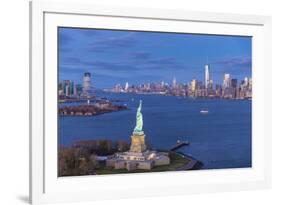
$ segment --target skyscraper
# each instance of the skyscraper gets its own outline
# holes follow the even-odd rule
[[[176,83],[176,78],[174,76],[172,83],[172,87],[175,88],[176,88],[177,82]]]
[[[210,66],[211,65],[207,64],[205,66],[205,87],[206,89],[210,88]]]
[[[70,94],[70,88],[69,84],[66,84],[65,87],[65,96],[69,96]]]
[[[65,96],[69,96],[71,94],[70,91],[70,87],[71,81],[69,80],[65,80],[62,82],[62,86],[63,92]]]
[[[246,77],[245,76],[244,81],[245,86],[248,86],[249,80],[249,79],[250,78]]]
[[[231,84],[230,74],[226,73],[224,74],[223,85],[224,90],[225,88],[229,88]]]
[[[87,72],[85,74],[84,72],[83,81],[83,95],[89,97],[91,96],[92,87],[91,84],[91,73]]]
[[[237,88],[238,82],[238,80],[236,79],[231,79],[231,87],[233,88]]]
[[[125,91],[127,91],[129,87],[129,83],[127,82],[126,81],[125,87]]]
[[[197,87],[197,80],[195,79],[194,78],[191,82],[191,91],[194,92],[196,91]]]
[[[78,95],[77,88],[77,87],[73,82],[73,95],[76,96]]]

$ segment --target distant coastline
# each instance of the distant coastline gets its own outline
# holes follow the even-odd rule
[[[109,89],[103,89],[102,91],[110,93],[127,94],[144,95],[155,95],[168,96],[172,96],[184,98],[195,99],[218,99],[235,100],[252,100],[252,97],[237,98],[225,97],[224,98],[217,96],[198,96],[196,97],[192,96],[188,96],[176,95],[164,92],[119,92],[113,91]]]

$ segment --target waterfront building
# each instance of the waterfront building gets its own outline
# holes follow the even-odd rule
[[[142,129],[143,125],[143,120],[141,111],[142,105],[142,101],[140,101],[140,104],[137,110],[136,121],[136,125],[134,129],[133,133],[131,137],[131,141],[130,150],[126,152],[120,152],[113,155],[107,158],[106,163],[106,167],[111,167],[115,169],[126,169],[129,171],[138,169],[142,169],[149,170],[156,166],[165,165],[170,164],[169,154],[165,152],[160,152],[148,150],[145,143],[145,134]]]
[[[147,83],[146,85],[146,89],[149,90],[150,90],[150,86],[151,88],[150,83]]]
[[[237,87],[237,83],[238,83],[237,79],[231,79],[231,86],[232,88],[236,88]]]
[[[91,73],[87,72],[85,74],[84,72],[83,81],[83,96],[86,97],[92,97],[93,95],[93,91],[91,83]]]
[[[63,80],[62,85],[62,87],[64,95],[66,95],[67,92],[68,94],[68,90],[67,89],[69,88],[70,80]]]
[[[64,95],[63,85],[61,81],[58,85],[58,94],[60,97]]]
[[[249,78],[249,83],[248,86],[249,84],[249,89],[252,89],[252,78]]]
[[[122,90],[122,86],[120,84],[116,84],[114,88],[113,87],[113,92],[121,92]]]
[[[198,80],[194,79],[191,81],[191,91],[194,93],[196,91],[198,82],[196,81]]]
[[[230,75],[229,73],[226,73],[224,74],[223,85],[224,90],[225,88],[229,88],[231,84]]]
[[[224,89],[223,92],[223,97],[228,99],[232,99],[233,97],[233,89],[232,91],[231,87],[228,87]]]
[[[65,96],[69,96],[70,94],[70,85],[68,84],[66,85],[65,86]]]
[[[73,82],[69,80],[63,80],[63,81],[59,83],[58,88],[58,92],[59,96],[64,97],[69,97],[74,95],[74,82]]]
[[[58,91],[58,95],[61,96],[65,95],[64,94],[62,89],[59,89]]]
[[[69,92],[72,97],[74,94],[74,82],[70,81],[69,88]]]
[[[211,89],[213,89],[213,80],[211,79],[210,78],[208,88]]]
[[[77,87],[73,82],[73,94],[74,96],[78,96]]]
[[[221,97],[222,95],[222,86],[218,84],[216,84],[215,89],[215,93],[216,97]]]
[[[74,98],[81,96],[82,92],[83,92],[83,88],[81,84],[76,84],[72,81],[68,80],[63,80],[63,81],[59,83],[58,87],[58,91],[59,97],[63,98],[68,97],[76,97]]]
[[[133,85],[129,86],[126,82],[125,87],[122,87],[119,83],[111,90],[114,92],[142,93],[146,93],[166,95],[179,96],[185,97],[189,96],[194,97],[221,98],[236,99],[240,99],[251,98],[252,94],[252,79],[248,77],[244,78],[239,84],[238,79],[232,78],[229,73],[225,73],[223,77],[223,83],[214,85],[212,80],[210,76],[210,68],[207,64],[205,71],[205,77],[204,81],[199,81],[196,79],[192,79],[192,81],[185,83],[177,83],[175,76],[170,84],[163,81],[157,82],[144,83],[139,85]]]
[[[242,98],[252,98],[252,79],[250,78],[245,77],[244,80],[243,79],[240,85],[240,93],[239,97]]]
[[[81,84],[75,84],[76,95],[79,96],[82,94],[83,90],[83,88]]]
[[[237,98],[237,90],[238,80],[236,79],[231,79],[231,86],[232,94],[232,98]]]
[[[248,86],[249,81],[248,77],[245,77],[244,80],[244,85],[247,86]]]

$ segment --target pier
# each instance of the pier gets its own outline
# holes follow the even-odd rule
[[[181,167],[180,167],[175,170],[180,171],[189,170],[196,169],[196,165],[197,166],[199,162],[195,159],[191,157],[181,153],[177,153],[179,154],[184,158],[188,159],[189,161],[190,162],[186,164]]]
[[[179,141],[173,146],[172,147],[170,150],[170,151],[174,151],[184,146],[190,145],[189,144],[189,142],[187,141]]]

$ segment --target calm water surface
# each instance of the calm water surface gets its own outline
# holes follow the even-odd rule
[[[190,141],[190,145],[179,150],[203,162],[204,164],[203,169],[221,168],[251,167],[251,101],[247,100],[198,99],[194,99],[180,98],[172,96],[105,93],[100,93],[101,96],[113,100],[121,100],[114,104],[127,104],[130,109],[123,111],[108,113],[102,115],[87,117],[59,117],[59,143],[66,146],[70,145],[77,140],[100,139],[110,139],[114,141],[121,139],[129,141],[135,125],[136,110],[140,99],[144,100],[142,109],[144,124],[143,129],[146,135],[146,142],[150,144],[153,148],[168,149],[175,144],[178,139]],[[208,109],[210,114],[200,114],[201,109]]]

